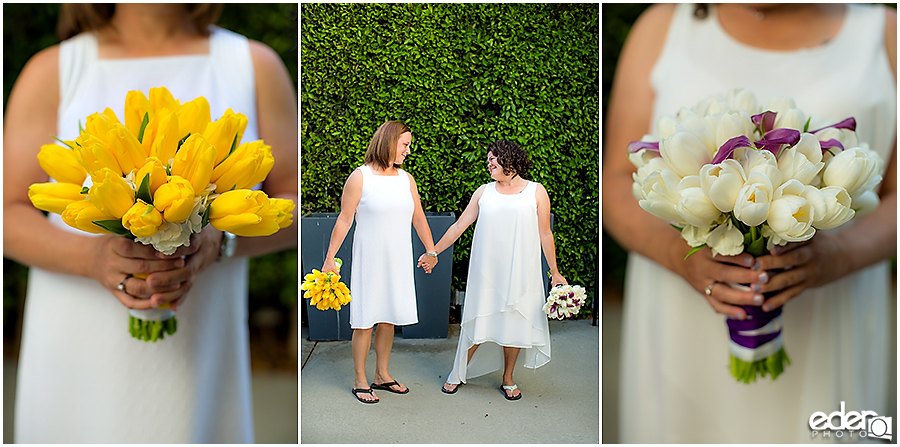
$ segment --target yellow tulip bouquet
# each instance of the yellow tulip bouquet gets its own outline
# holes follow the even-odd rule
[[[182,104],[164,87],[149,89],[149,99],[140,91],[129,91],[125,97],[124,125],[110,108],[89,116],[77,139],[42,146],[37,157],[42,168],[55,182],[31,184],[28,194],[35,208],[60,215],[69,226],[91,233],[121,235],[171,256],[180,246],[189,246],[191,235],[199,233],[206,225],[241,236],[268,236],[290,225],[295,204],[291,200],[268,197],[264,192],[250,189],[264,180],[274,165],[271,148],[261,140],[241,144],[241,139],[248,122],[246,116],[228,109],[218,121],[211,121],[209,104],[203,96]],[[155,309],[130,312],[129,331],[134,338],[153,342],[175,333],[177,326],[173,312],[166,303]]]
[[[334,309],[335,310],[340,310],[342,306],[348,304],[352,299],[349,290],[345,284],[339,280],[341,277],[339,273],[342,262],[339,258],[334,258],[339,271],[326,273],[314,269],[310,274],[305,275],[304,281],[301,285],[301,290],[306,290],[304,298],[310,298],[310,305],[315,305],[317,309],[322,310]]]

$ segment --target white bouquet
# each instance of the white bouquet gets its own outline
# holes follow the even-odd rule
[[[555,285],[551,290],[546,302],[543,307],[543,310],[549,317],[561,320],[577,314],[580,310],[582,305],[586,303],[586,294],[583,286],[559,285]]]
[[[708,245],[714,255],[737,255],[743,252],[759,257],[776,245],[809,240],[819,230],[833,229],[875,208],[879,201],[875,188],[881,180],[884,163],[878,154],[857,139],[855,118],[848,118],[837,123],[804,114],[791,99],[778,99],[761,108],[752,92],[736,88],[723,95],[715,95],[690,108],[683,108],[674,116],[663,116],[658,123],[658,133],[628,145],[628,158],[638,168],[634,176],[633,193],[644,210],[671,223],[692,248],[688,256]],[[742,306],[752,318],[744,321],[727,319],[731,335],[731,370],[736,379],[748,383],[769,372],[774,380],[789,362],[781,338],[781,308],[766,313],[756,306]]]

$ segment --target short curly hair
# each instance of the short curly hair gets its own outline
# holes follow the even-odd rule
[[[491,153],[497,157],[498,164],[502,167],[504,174],[509,175],[515,174],[521,177],[526,178],[528,172],[532,165],[525,150],[516,142],[505,140],[498,140],[487,145],[486,152]]]

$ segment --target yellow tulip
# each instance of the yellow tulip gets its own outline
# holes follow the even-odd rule
[[[275,218],[279,228],[286,228],[292,224],[292,212],[296,206],[293,201],[287,199],[275,198],[270,198],[269,201],[272,206],[280,211]],[[337,276],[338,280],[340,277],[338,274]]]
[[[204,191],[209,184],[217,151],[201,134],[196,134],[189,137],[175,156],[171,169],[171,174],[179,176],[189,181],[196,192]]]
[[[162,213],[167,222],[184,222],[190,215],[194,206],[194,191],[190,183],[186,180],[177,176],[171,176],[168,182],[157,189],[154,195],[154,206]]]
[[[145,163],[138,171],[134,179],[135,183],[139,187],[145,176],[149,174],[150,178],[149,183],[149,187],[151,195],[155,194],[155,193],[159,187],[167,182],[167,177],[166,168],[158,158],[154,157],[147,158]]]
[[[95,113],[87,117],[84,129],[85,132],[98,138],[105,139],[109,131],[117,124],[121,124],[112,109],[106,108],[103,113]]]
[[[239,236],[267,236],[290,224],[290,212],[284,210],[293,209],[293,202],[285,199],[269,199],[264,192],[249,190],[235,190],[221,194],[211,203],[209,218],[213,227],[222,231],[228,231]]]
[[[150,102],[142,92],[138,90],[129,91],[126,95],[124,110],[124,115],[125,127],[136,136],[138,135],[145,115],[152,119],[153,115],[150,109]]]
[[[126,127],[120,124],[115,124],[107,133],[107,146],[117,161],[123,174],[126,175],[137,169],[141,168],[145,163],[147,156],[143,150],[135,135],[126,129]]]
[[[152,205],[150,205],[139,199],[125,214],[122,219],[122,225],[136,237],[150,237],[157,233],[163,222],[163,218],[159,211]]]
[[[274,165],[274,160],[271,150],[271,146],[266,145],[262,140],[241,144],[232,154],[214,168],[210,182],[216,184],[216,192],[223,193],[233,189],[248,189],[262,182],[269,173]]]
[[[108,146],[105,141],[94,135],[85,133],[80,136],[75,140],[78,144],[74,150],[74,153],[79,163],[85,168],[92,178],[98,175],[101,170],[106,169],[110,169],[119,175],[123,175],[120,164],[113,153]]]
[[[122,218],[135,203],[135,192],[131,187],[119,174],[108,168],[103,168],[96,177],[93,178],[94,185],[90,188],[89,195],[91,199],[103,213],[110,215],[118,219]]]
[[[177,115],[168,109],[162,109],[156,113],[154,117],[149,121],[144,133],[141,143],[144,153],[148,156],[155,157],[168,164],[175,155],[178,143],[182,136],[178,131],[179,125]]]
[[[62,183],[49,182],[51,183],[36,183],[29,186],[28,192],[28,196],[35,207],[41,210],[59,214],[61,214],[70,203],[83,200],[87,197],[81,193],[82,188],[82,184]]]
[[[37,157],[40,165],[45,172],[52,178],[60,182],[82,185],[88,173],[78,161],[75,151],[55,144],[42,145]]]
[[[157,87],[155,88],[150,88],[149,93],[149,99],[150,109],[154,112],[158,112],[162,109],[166,108],[172,111],[178,110],[179,103],[165,87]]]
[[[63,221],[70,226],[87,232],[99,234],[109,234],[109,232],[92,222],[99,221],[112,220],[116,218],[100,210],[92,200],[82,200],[70,203],[61,214]]]
[[[228,109],[219,120],[212,122],[208,125],[203,133],[204,137],[216,148],[217,154],[215,161],[215,165],[221,163],[228,155],[235,140],[239,146],[240,141],[248,122],[247,117],[242,114],[235,114],[232,109]]]
[[[211,121],[211,117],[209,103],[205,98],[201,96],[182,105],[177,112],[179,127],[178,133],[182,138],[189,133],[194,134],[202,134]]]

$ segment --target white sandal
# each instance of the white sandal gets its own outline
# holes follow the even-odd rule
[[[506,391],[512,392],[519,388],[514,383],[514,385],[508,386],[501,385],[500,391],[506,399],[511,401],[518,400],[522,397],[521,391],[518,395],[510,396]]]

